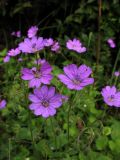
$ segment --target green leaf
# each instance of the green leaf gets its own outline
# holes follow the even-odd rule
[[[105,149],[106,145],[107,147],[108,142],[108,138],[104,136],[99,137],[96,141],[96,146],[98,150],[102,150]]]
[[[107,136],[111,134],[111,128],[109,127],[104,127],[103,130],[103,135]]]
[[[51,150],[47,143],[47,140],[43,139],[41,140],[39,140],[41,141],[36,144],[36,150],[40,152],[43,156],[50,155],[51,154]]]
[[[112,128],[111,136],[113,140],[119,140],[120,136],[120,122],[115,121],[111,128]]]
[[[19,139],[22,139],[31,140],[31,134],[29,129],[24,127],[25,128],[20,128],[19,132],[16,137]]]
[[[2,56],[2,57],[6,55],[7,51],[7,48],[6,48],[1,51],[0,52],[0,56]]]

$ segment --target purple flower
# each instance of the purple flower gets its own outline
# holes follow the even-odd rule
[[[22,41],[19,45],[19,49],[24,53],[34,53],[43,49],[44,47],[44,42],[42,37],[36,38],[38,37],[34,37],[30,39],[29,38],[25,38],[23,43]]]
[[[14,31],[10,34],[13,36],[17,35],[16,34],[16,32]]]
[[[21,31],[17,31],[16,33],[16,37],[20,38],[21,36]]]
[[[116,87],[114,86],[110,87],[112,86],[107,86],[103,88],[101,93],[103,97],[105,103],[110,106],[120,107],[120,92],[117,92]]]
[[[31,68],[33,69],[23,68],[21,72],[22,73],[22,77],[20,77],[24,80],[28,80],[29,82],[29,87],[31,88],[36,87],[36,88],[40,87],[41,83],[46,84],[50,84],[50,82],[53,77],[51,74],[52,68],[49,63],[45,61],[43,64],[42,63],[39,69],[38,69],[35,67]]]
[[[18,58],[18,62],[22,62],[24,60],[22,58]]]
[[[51,51],[58,52],[60,48],[60,46],[58,42],[54,41],[53,45],[51,47]]]
[[[47,61],[44,59],[37,59],[39,60],[35,60],[34,63],[37,64],[41,65],[45,63]]]
[[[29,105],[30,110],[33,110],[34,114],[38,116],[40,115],[45,118],[48,118],[50,116],[54,116],[56,113],[56,109],[60,107],[62,105],[62,101],[61,96],[60,94],[56,94],[55,91],[55,87],[49,87],[49,88],[45,85],[44,84],[41,88],[35,89],[34,90],[34,94],[30,94],[29,96],[29,100],[33,103]]]
[[[7,54],[7,55],[12,57],[17,55],[20,54],[20,50],[17,48],[15,49],[11,49]]]
[[[64,68],[65,75],[63,74],[58,75],[58,77],[62,83],[64,83],[67,87],[68,88],[72,90],[74,89],[75,90],[80,90],[84,88],[86,86],[90,84],[94,83],[94,79],[93,78],[89,78],[89,76],[90,76],[92,72],[91,68],[86,66],[87,65],[82,65],[78,67],[74,64],[71,64],[65,67]]]
[[[114,74],[116,77],[120,76],[120,72],[119,71],[115,71],[117,72],[114,72]]]
[[[6,107],[6,100],[2,99],[4,100],[0,100],[0,109],[2,109]]]
[[[47,38],[49,39],[44,39],[44,45],[45,47],[49,47],[49,46],[53,45],[54,42],[52,38]]]
[[[6,56],[3,58],[3,62],[6,63],[10,61],[10,56]]]
[[[33,26],[29,28],[28,33],[28,38],[32,38],[32,37],[36,36],[38,29],[38,27],[37,26]]]
[[[19,38],[20,36],[21,38],[21,31],[15,31],[17,32],[13,31],[11,34],[11,35]]]
[[[115,48],[116,46],[116,45],[112,38],[109,38],[107,41],[109,45],[111,48]]]
[[[86,51],[86,49],[83,45],[82,47],[82,43],[78,40],[74,38],[73,40],[68,40],[66,44],[66,47],[70,50],[77,51],[75,52],[82,53]]]

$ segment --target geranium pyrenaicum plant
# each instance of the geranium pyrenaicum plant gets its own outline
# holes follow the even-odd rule
[[[20,51],[19,48],[15,48],[17,49],[12,49],[9,51],[8,51],[7,55],[13,57],[18,55],[19,53],[20,55]]]
[[[6,107],[6,100],[2,99],[4,100],[0,100],[0,110]]]
[[[107,41],[109,45],[111,48],[115,48],[116,46],[116,45],[112,38],[109,38]]]
[[[60,80],[60,81],[64,83],[67,87],[68,88],[72,90],[81,90],[86,86],[90,84],[93,84],[94,83],[94,79],[93,78],[89,78],[89,76],[90,76],[92,72],[91,68],[85,65],[82,65],[78,67],[74,64],[70,64],[70,65],[64,67],[64,70],[65,74],[62,74],[58,75],[58,77]]]
[[[77,51],[75,52],[81,53],[86,52],[86,49],[83,45],[82,47],[82,42],[81,44],[80,40],[74,38],[73,40],[68,40],[66,44],[66,47],[70,50]]]
[[[44,47],[44,42],[43,37],[40,37],[36,38],[38,37],[34,37],[30,39],[29,38],[25,38],[23,43],[22,41],[19,45],[19,49],[24,53],[34,53],[43,49]]]
[[[62,98],[60,94],[55,93],[55,87],[49,86],[51,87],[49,87],[45,85],[44,85],[40,88],[38,88],[34,89],[34,90],[33,94],[29,94],[29,100],[33,103],[29,105],[31,106],[29,106],[30,110],[33,110],[34,114],[38,116],[40,116],[40,115],[45,118],[46,118],[50,116],[54,116],[56,113],[56,109],[60,107],[62,104]]]
[[[22,72],[22,77],[20,77],[24,80],[28,80],[29,82],[29,86],[30,88],[37,87],[37,88],[40,87],[41,83],[46,84],[50,84],[51,79],[52,81],[53,76],[51,74],[52,68],[48,62],[44,61],[45,62],[42,62],[40,66],[38,67],[40,68],[33,67],[32,69],[24,68],[22,69],[21,74]]]
[[[32,38],[32,37],[36,36],[36,35],[38,31],[38,27],[36,26],[31,26],[28,31],[28,38]]]
[[[110,106],[120,107],[120,92],[117,92],[117,90],[115,86],[110,87],[112,86],[107,86],[103,88],[101,93],[103,97],[105,103]]]

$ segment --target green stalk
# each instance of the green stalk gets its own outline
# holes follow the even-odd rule
[[[11,160],[11,139],[9,138],[8,142],[9,140],[9,153],[8,154],[9,160]]]
[[[54,126],[52,118],[50,118],[51,124],[52,129],[54,138],[55,138],[54,140],[55,146],[56,151],[57,149],[57,139],[55,130],[53,126]]]
[[[117,65],[120,54],[120,49],[119,49],[115,62],[113,67],[111,80],[110,83],[111,86],[113,79],[115,70],[116,70]]]
[[[69,121],[70,117],[70,113],[72,104],[70,104],[68,110],[67,123],[68,124],[67,127],[67,131],[68,143],[69,145],[69,139],[70,135],[69,130],[70,126]]]
[[[32,129],[32,125],[31,121],[32,123],[31,114],[29,110],[29,128],[31,135],[32,143],[33,149],[34,151],[35,146],[36,146],[33,133]]]

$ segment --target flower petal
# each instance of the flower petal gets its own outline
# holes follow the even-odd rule
[[[33,102],[38,103],[40,102],[40,100],[37,96],[33,94],[29,94],[29,100]]]
[[[41,80],[38,78],[33,78],[33,79],[29,81],[29,87],[32,88],[36,87],[36,88],[40,87],[41,83]]]

